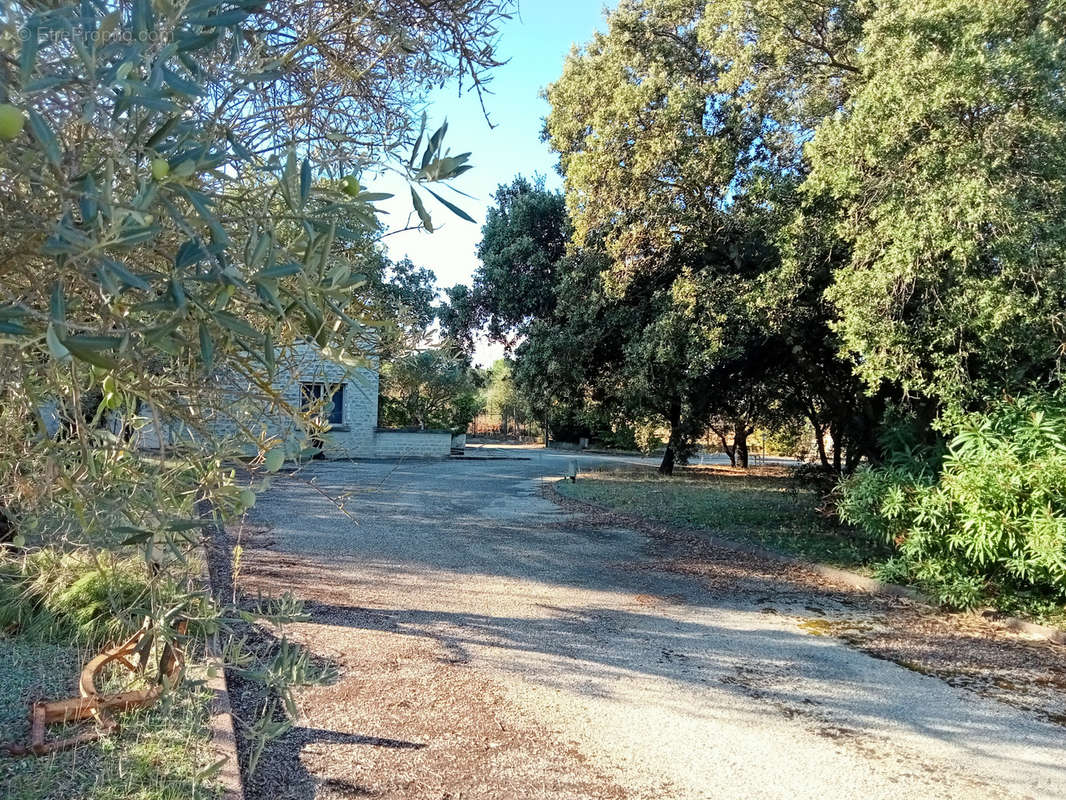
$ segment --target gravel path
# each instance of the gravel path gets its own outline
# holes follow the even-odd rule
[[[876,601],[792,568],[702,546],[699,540],[557,505],[542,496],[542,480],[565,473],[571,460],[583,466],[613,459],[510,449],[493,451],[506,459],[400,463],[317,463],[296,476],[280,477],[237,535],[245,549],[238,587],[246,593],[290,591],[307,602],[312,621],[288,627],[287,635],[338,667],[339,682],[301,693],[301,725],[269,750],[248,786],[249,799],[381,797],[386,798],[892,798],[1066,798],[1066,728],[1056,723],[1066,682],[1062,648],[1028,644],[985,623],[947,619],[901,601]],[[238,684],[233,695],[238,710],[256,702],[253,688]]]

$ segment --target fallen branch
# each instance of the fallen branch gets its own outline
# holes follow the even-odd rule
[[[184,655],[180,648],[167,641],[162,648],[157,684],[147,689],[132,690],[111,694],[102,694],[96,688],[95,682],[98,672],[109,663],[118,662],[132,673],[142,672],[145,659],[151,645],[152,634],[150,621],[146,621],[141,629],[123,644],[105,650],[88,662],[81,672],[79,683],[80,696],[57,701],[33,703],[30,711],[31,725],[30,744],[26,746],[11,743],[3,745],[12,756],[44,755],[96,740],[117,731],[120,725],[112,714],[155,704],[166,688],[171,688],[179,683],[184,669]],[[46,725],[84,720],[95,717],[97,725],[95,729],[62,739],[45,742]],[[180,636],[185,633],[187,623],[183,620],[178,623],[175,629]]]

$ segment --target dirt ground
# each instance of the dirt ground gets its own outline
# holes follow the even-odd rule
[[[285,635],[337,669],[337,682],[300,691],[301,718],[291,732],[268,748],[247,784],[247,797],[254,798],[787,798],[1066,798],[1066,648],[1024,640],[993,621],[969,615],[948,615],[905,600],[874,598],[797,567],[713,547],[697,534],[625,519],[546,496],[541,479],[564,473],[573,457],[508,449],[509,460],[405,464],[324,464],[280,482],[218,553],[239,542],[245,550],[236,585],[245,595],[290,593],[304,600],[311,620],[286,626]],[[232,690],[236,713],[250,719],[263,700],[261,687],[234,679]]]

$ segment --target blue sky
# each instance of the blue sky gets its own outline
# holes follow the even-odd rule
[[[558,187],[561,182],[554,170],[556,158],[538,137],[549,106],[538,96],[541,90],[560,75],[563,61],[572,44],[585,44],[596,30],[603,28],[603,0],[524,0],[519,14],[502,26],[498,54],[509,62],[495,71],[485,103],[495,128],[488,128],[475,92],[458,96],[455,84],[433,94],[429,111],[431,130],[446,117],[450,126],[445,142],[453,152],[472,151],[474,168],[455,181],[456,187],[476,199],[465,198],[448,191],[442,193],[477,219],[476,225],[460,220],[426,195],[427,205],[438,229],[435,233],[408,232],[386,237],[385,243],[392,258],[410,257],[416,263],[434,270],[440,287],[469,282],[477,263],[475,251],[487,206],[496,187],[520,173],[530,176],[538,173],[546,176],[549,186]],[[403,228],[410,210],[410,196],[402,182],[386,178],[370,184],[372,189],[396,192],[397,198],[382,205],[391,228]],[[489,360],[497,352],[481,346],[478,361]]]

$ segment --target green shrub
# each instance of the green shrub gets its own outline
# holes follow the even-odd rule
[[[658,424],[651,422],[642,422],[636,427],[635,438],[637,448],[643,455],[649,455],[663,447],[665,443],[660,437],[660,428]]]
[[[626,451],[634,451],[639,450],[636,435],[636,429],[631,425],[624,423],[618,423],[613,425],[609,424],[592,427],[592,441],[595,446],[611,449]]]
[[[937,473],[919,459],[897,458],[882,467],[861,470],[840,484],[838,512],[843,519],[896,546],[899,555],[885,567],[886,577],[912,581],[945,603],[966,608],[988,601],[1004,607],[1030,603],[1066,602],[1066,403],[1062,396],[1038,396],[995,403],[986,413],[962,416],[953,426],[947,453]]]
[[[861,467],[854,474],[843,479],[837,490],[837,514],[846,522],[858,526],[875,538],[889,544],[901,545],[914,523],[914,509],[920,496],[933,486],[933,478],[916,463],[912,467],[889,465],[876,468]]]

